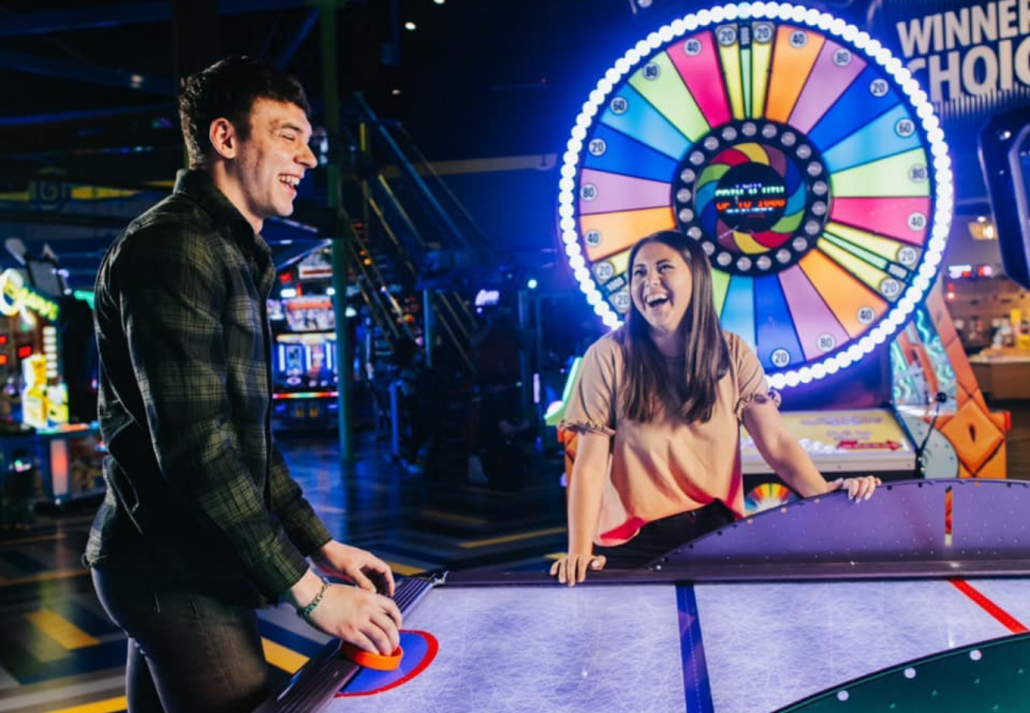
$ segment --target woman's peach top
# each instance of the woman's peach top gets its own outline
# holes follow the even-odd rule
[[[739,431],[743,412],[754,403],[771,399],[778,404],[778,394],[770,391],[762,367],[750,347],[734,333],[724,332],[730,356],[730,370],[718,384],[718,395],[711,419],[705,423],[687,423],[662,407],[651,422],[643,423],[628,420],[619,406],[625,376],[622,348],[610,333],[593,344],[584,357],[580,377],[568,401],[561,428],[579,433],[592,432],[611,436],[608,474],[592,473],[583,477],[606,477],[595,543],[609,547],[627,542],[648,522],[695,509],[719,499],[739,517],[745,515]]]

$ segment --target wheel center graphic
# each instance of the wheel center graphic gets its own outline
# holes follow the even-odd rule
[[[715,209],[719,220],[734,231],[752,234],[769,230],[783,215],[786,204],[786,182],[773,168],[760,164],[748,163],[732,167],[719,181],[715,193]]]
[[[712,131],[688,152],[681,164],[673,204],[680,230],[700,242],[716,267],[731,273],[746,275],[774,274],[791,266],[813,248],[826,223],[830,210],[826,167],[819,153],[800,131],[774,122],[730,122]]]

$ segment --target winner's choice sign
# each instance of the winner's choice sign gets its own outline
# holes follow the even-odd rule
[[[1030,86],[1030,0],[999,0],[912,18],[894,23],[907,68],[922,80],[933,103],[951,102],[963,97],[980,97]]]
[[[994,114],[1030,104],[1030,0],[873,0],[869,14],[869,29],[874,36],[890,44],[927,93],[943,123],[955,159],[959,198],[985,195],[976,154],[976,137],[983,124]]]

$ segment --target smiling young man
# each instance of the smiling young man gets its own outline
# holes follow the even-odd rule
[[[128,635],[127,688],[130,712],[230,712],[252,710],[269,692],[255,609],[285,598],[311,626],[369,650],[387,654],[396,649],[401,616],[392,600],[376,591],[372,577],[391,595],[394,583],[388,565],[369,553],[334,541],[302,495],[273,441],[271,430],[270,337],[265,302],[276,275],[271,253],[260,232],[266,219],[291,215],[299,181],[317,164],[308,144],[311,133],[307,100],[299,82],[275,69],[246,58],[228,58],[186,79],[180,93],[180,113],[191,169],[179,172],[173,194],[132,222],[108,250],[97,277],[95,321],[100,358],[99,418],[110,455],[105,463],[106,497],[95,520],[85,555],[99,597],[109,615]],[[355,582],[357,586],[334,586],[314,574],[307,562],[309,555]]]

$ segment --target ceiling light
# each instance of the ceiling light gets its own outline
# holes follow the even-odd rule
[[[404,26],[406,30],[413,31],[417,28],[416,24],[411,21],[407,21]]]

